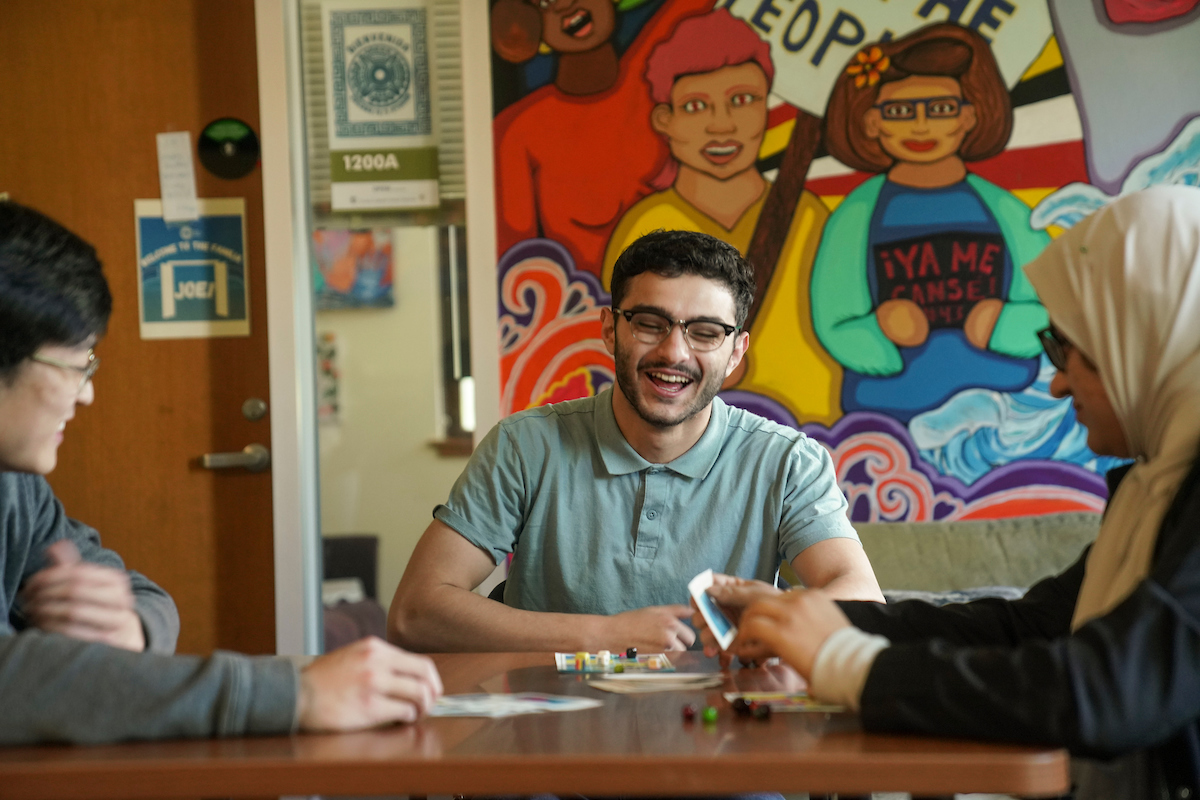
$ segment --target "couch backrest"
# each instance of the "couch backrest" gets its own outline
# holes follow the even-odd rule
[[[1028,587],[1040,579],[1056,573],[1073,563],[1098,532],[1101,515],[1088,513],[1071,513],[1030,517],[954,522],[888,523],[854,523],[882,589],[942,591],[985,586],[1009,586]]]

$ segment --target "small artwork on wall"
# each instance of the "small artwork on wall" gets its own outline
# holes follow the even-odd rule
[[[321,310],[367,307],[389,307],[394,305],[391,229],[362,230],[316,229],[313,233],[312,254],[316,309]]]
[[[317,389],[317,414],[319,423],[337,425],[340,421],[339,389],[340,391],[341,374],[338,362],[337,342],[336,335],[331,332],[322,332],[317,335],[317,367],[316,371]]]

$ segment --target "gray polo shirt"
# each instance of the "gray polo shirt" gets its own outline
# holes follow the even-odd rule
[[[652,464],[640,456],[621,434],[613,414],[611,388],[596,396],[528,410],[502,420],[481,442],[445,503],[434,510],[435,517],[490,554],[497,563],[513,553],[504,602],[528,610],[608,615],[646,606],[687,602],[687,581],[705,569],[772,582],[782,558],[789,561],[812,544],[832,537],[858,539],[846,516],[847,502],[839,489],[830,454],[804,434],[714,399],[710,422],[697,444],[668,464]]]

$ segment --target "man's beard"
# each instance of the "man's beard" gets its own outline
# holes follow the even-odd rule
[[[681,424],[706,409],[721,389],[724,378],[719,371],[714,371],[705,378],[703,384],[699,383],[701,377],[694,368],[666,363],[645,363],[634,365],[618,339],[615,348],[615,374],[617,386],[638,415],[650,425],[660,428],[668,428]],[[654,413],[649,406],[649,401],[643,401],[639,389],[641,372],[654,369],[671,369],[685,374],[698,388],[694,401],[675,416]]]

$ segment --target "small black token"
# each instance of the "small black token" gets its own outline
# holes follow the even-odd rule
[[[197,154],[202,165],[210,172],[218,177],[226,179],[238,179],[252,172],[258,163],[260,155],[259,139],[247,123],[234,118],[221,118],[209,123],[202,131],[197,142]]]
[[[747,716],[751,714],[751,705],[745,698],[739,697],[734,699],[731,704],[734,711],[741,716]]]
[[[626,650],[625,655],[626,659],[636,659],[637,655],[637,648],[631,647]]]
[[[751,712],[754,718],[760,720],[765,720],[770,718],[772,712],[769,704],[763,703],[757,703],[751,708]]]

